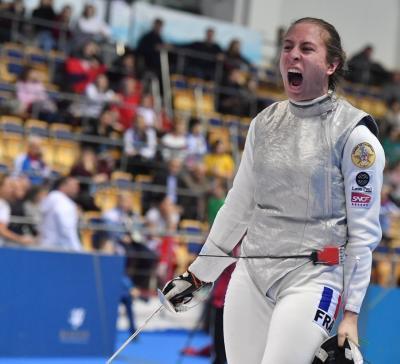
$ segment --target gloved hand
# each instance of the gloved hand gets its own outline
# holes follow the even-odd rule
[[[181,275],[169,281],[165,286],[162,291],[165,297],[173,306],[176,312],[186,311],[195,305],[191,306],[189,304],[195,296],[199,300],[204,300],[208,294],[212,287],[212,283],[203,282],[195,277],[195,275],[188,271]]]

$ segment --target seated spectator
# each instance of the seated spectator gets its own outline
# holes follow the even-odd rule
[[[28,67],[22,73],[16,84],[16,94],[19,105],[19,113],[23,116],[27,116],[34,111],[36,113],[44,120],[51,121],[54,119],[57,112],[57,106],[50,98],[45,88],[43,72],[36,69]]]
[[[131,193],[127,191],[121,191],[118,198],[116,207],[104,213],[103,217],[104,221],[112,227],[112,231],[108,231],[108,238],[113,244],[117,251],[121,251],[129,257],[127,262],[129,275],[138,288],[149,288],[150,279],[158,261],[158,254],[148,247],[145,239],[141,232],[142,228],[142,222],[140,217],[132,211],[133,202]]]
[[[224,73],[229,74],[233,69],[237,69],[244,72],[250,72],[251,63],[242,55],[241,50],[241,42],[237,39],[232,39],[227,49],[224,54]]]
[[[8,243],[21,245],[24,246],[30,246],[35,244],[35,240],[32,236],[28,235],[21,235],[16,233],[9,229],[8,225],[10,224],[11,210],[10,203],[12,202],[15,195],[13,190],[15,186],[10,176],[2,175],[0,177],[0,246]]]
[[[247,79],[243,77],[243,73],[238,69],[233,68],[229,72],[227,78],[224,82],[221,83],[220,91],[218,95],[218,110],[220,113],[229,114],[240,116],[246,116],[250,114],[251,103],[255,101],[253,92],[249,88]]]
[[[214,221],[219,210],[223,205],[225,201],[226,195],[226,191],[223,185],[224,184],[219,183],[216,181],[211,191],[211,195],[209,197],[207,201],[207,217],[209,226],[211,227]]]
[[[106,68],[103,64],[99,56],[99,47],[95,42],[90,41],[85,44],[77,55],[68,57],[65,63],[65,85],[61,85],[68,91],[71,91],[77,93],[83,93],[85,90],[88,84],[94,82],[98,75],[106,73]]]
[[[49,51],[53,49],[55,45],[55,41],[52,33],[55,25],[56,18],[56,14],[53,8],[53,0],[40,0],[39,6],[32,11],[32,16],[33,21],[37,21],[39,24],[35,24],[35,28],[39,45],[44,51]],[[42,22],[45,24],[40,24]]]
[[[183,177],[183,170],[182,166],[183,164],[182,159],[174,158],[169,160],[167,165],[167,169],[160,169],[155,175],[153,179],[153,184],[160,188],[164,188],[164,192],[152,192],[150,199],[152,201],[160,201],[162,196],[166,195],[174,205],[179,205],[180,208],[185,205],[185,196],[178,192],[179,189],[186,189],[187,187],[186,183]]]
[[[204,161],[207,171],[208,175],[218,178],[228,183],[232,178],[234,173],[235,165],[232,156],[226,152],[226,148],[224,144],[221,140],[217,140],[212,144],[211,148],[211,152],[204,157]]]
[[[147,126],[151,127],[156,129],[158,136],[163,130],[161,123],[161,121],[158,116],[154,108],[153,97],[149,94],[143,94],[141,100],[140,105],[137,109],[137,114],[143,117]]]
[[[140,116],[137,116],[135,121],[132,123],[132,127],[127,130],[124,135],[124,153],[128,158],[128,163],[127,170],[133,174],[150,174],[153,162],[154,162],[157,149],[157,139],[155,130],[151,127],[147,127],[144,118]]]
[[[117,58],[113,63],[112,67],[109,69],[108,74],[111,84],[112,89],[117,89],[121,87],[121,83],[127,78],[136,80],[138,76],[137,77],[136,64],[136,59],[134,54],[132,51],[128,51],[122,56]]]
[[[140,103],[141,95],[141,85],[138,81],[133,78],[128,77],[121,80],[121,91],[118,95],[120,102],[113,107],[118,112],[119,118],[118,120],[122,130],[124,131],[130,128],[132,121],[136,116],[138,107]]]
[[[79,193],[76,198],[77,204],[85,211],[89,211],[100,210],[96,205],[92,196],[91,185],[93,184],[104,183],[108,181],[111,170],[108,165],[107,161],[100,160],[92,148],[84,148],[70,172],[70,175],[74,177],[82,177],[87,180],[80,182],[80,186]]]
[[[50,192],[42,202],[41,207],[42,217],[42,222],[39,228],[40,242],[43,247],[52,249],[74,251],[78,252],[83,250],[78,234],[78,220],[79,222],[78,208],[74,200],[77,196],[79,192],[79,181],[73,177],[62,177],[57,182],[54,190]]]
[[[186,124],[184,119],[180,117],[175,117],[172,131],[165,134],[161,139],[161,153],[163,161],[168,161],[172,159],[179,159],[183,160],[187,157],[188,148],[186,132]]]
[[[203,134],[202,129],[202,125],[200,120],[196,118],[191,118],[189,122],[189,132],[187,136],[187,157],[186,161],[189,166],[193,165],[202,160],[204,156],[207,152],[207,142]]]
[[[72,31],[71,21],[72,13],[72,9],[70,5],[64,5],[60,12],[56,17],[56,24],[53,30],[53,36],[58,45],[58,49],[62,51],[69,52],[71,48],[69,43],[72,39],[73,34]]]
[[[23,0],[14,0],[9,3],[1,3],[0,11],[0,15],[5,16],[0,18],[0,43],[15,41],[19,41],[22,36],[24,32],[25,22],[25,8]]]
[[[159,244],[158,249],[160,253],[159,263],[157,269],[158,270],[157,274],[160,281],[160,285],[163,285],[170,277],[174,276],[176,264],[175,252],[177,241],[175,236],[180,219],[179,209],[171,200],[167,195],[160,195],[156,205],[148,210],[145,216],[146,227],[150,233],[149,239],[157,240]]]
[[[191,219],[204,221],[206,216],[206,204],[207,196],[211,189],[213,184],[211,180],[208,178],[206,168],[203,162],[198,162],[193,165],[189,171],[183,174],[183,179],[187,187],[193,194],[192,196],[185,196],[183,199],[183,209],[182,216],[186,219]]]
[[[14,176],[12,180],[13,189],[12,200],[10,203],[11,215],[22,219],[28,216],[25,211],[25,202],[29,191],[31,187],[29,179],[25,176]],[[33,236],[37,235],[37,229],[35,225],[29,222],[22,221],[15,223],[11,222],[8,227],[12,231],[19,235],[29,235]]]
[[[32,185],[42,185],[47,181],[51,174],[51,170],[44,161],[43,157],[42,144],[41,146],[42,140],[37,136],[29,136],[27,143],[27,152],[17,157],[14,162],[14,174],[17,176],[24,176],[28,177]]]
[[[108,104],[115,102],[119,102],[120,98],[116,95],[114,91],[109,88],[109,80],[105,74],[99,74],[93,83],[88,84],[85,90],[85,94],[86,98],[78,104],[72,105],[71,110],[76,114],[73,116],[79,116],[85,118],[97,119],[100,115],[104,107]]]
[[[98,42],[102,42],[110,40],[111,32],[110,28],[103,20],[96,16],[96,7],[92,4],[86,4],[83,9],[82,15],[77,22],[77,32],[76,36],[78,44],[81,44],[90,40],[94,40]]]
[[[97,121],[94,119],[89,122],[84,124],[83,133],[92,136],[100,137],[106,139],[115,138],[115,134],[119,132],[120,128],[120,124],[118,122],[118,116],[115,111],[111,108],[107,106],[103,109]],[[111,149],[115,149],[116,148],[106,143],[100,143],[93,141],[85,141],[82,145],[93,148],[97,154],[106,153]]]
[[[202,41],[197,41],[183,46],[184,48],[195,52],[194,57],[187,57],[185,63],[187,67],[186,73],[190,76],[197,77],[207,80],[215,80],[216,65],[216,61],[224,59],[223,52],[221,47],[214,41],[215,32],[213,28],[206,28],[205,39]]]

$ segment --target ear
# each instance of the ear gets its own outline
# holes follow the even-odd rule
[[[329,76],[333,74],[336,70],[340,63],[339,59],[337,57],[333,62],[328,64],[327,75]]]

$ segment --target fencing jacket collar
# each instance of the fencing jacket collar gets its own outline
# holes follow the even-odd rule
[[[310,101],[303,101],[301,102],[297,101],[289,100],[289,104],[290,110],[294,115],[300,118],[314,117],[320,115],[326,114],[333,110],[334,106],[334,102],[335,100],[331,93],[329,93],[324,95]]]

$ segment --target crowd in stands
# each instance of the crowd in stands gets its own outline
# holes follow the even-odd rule
[[[66,125],[65,134],[73,135],[71,152],[74,162],[62,169],[51,163],[52,155],[59,142],[50,132],[36,134],[24,131],[25,149],[22,153],[13,153],[13,160],[1,167],[7,173],[0,180],[0,236],[3,243],[7,240],[19,245],[79,251],[84,249],[106,251],[127,256],[130,275],[139,287],[148,289],[152,276],[160,284],[176,274],[175,269],[184,270],[199,248],[188,248],[178,233],[184,227],[183,221],[192,221],[190,227],[203,235],[212,222],[231,184],[238,160],[232,152],[232,138],[228,124],[218,124],[218,133],[211,133],[210,121],[217,114],[221,121],[227,114],[239,120],[250,118],[274,100],[262,96],[260,73],[242,53],[240,40],[233,39],[225,51],[216,41],[214,28],[207,28],[204,39],[181,45],[167,44],[163,38],[163,19],[156,19],[149,31],[141,36],[135,49],[126,49],[124,54],[105,57],[106,51],[113,48],[110,27],[97,16],[95,5],[85,5],[83,12],[76,22],[72,21],[72,7],[66,4],[59,13],[54,10],[52,0],[42,0],[30,15],[26,13],[23,0],[16,0],[0,4],[0,36],[2,55],[8,58],[7,47],[12,41],[15,48],[39,47],[50,59],[54,54],[63,55],[52,70],[46,62],[31,63],[20,60],[21,68],[6,80],[0,73],[1,81],[12,86],[10,96],[2,98],[0,125],[3,131],[8,115],[22,120],[39,119],[47,123],[49,130],[55,125]],[[377,119],[388,162],[382,199],[383,246],[392,252],[400,241],[400,152],[400,72],[389,72],[373,59],[373,47],[368,45],[359,53],[349,59],[346,87],[364,91],[366,95],[377,94],[386,104],[386,113]],[[162,78],[160,51],[169,51],[170,73],[179,73],[183,80],[195,79],[202,87],[210,84],[214,94],[214,114],[210,116],[166,110],[157,105],[165,90],[159,82]],[[94,217],[85,221],[100,226],[92,231],[88,245],[82,232],[77,234],[82,220],[91,213]],[[374,279],[382,283],[386,264],[377,264]],[[277,95],[280,85],[277,79],[273,85],[267,84]],[[23,223],[11,221],[10,216],[28,219]],[[116,178],[115,170],[126,174]]]

